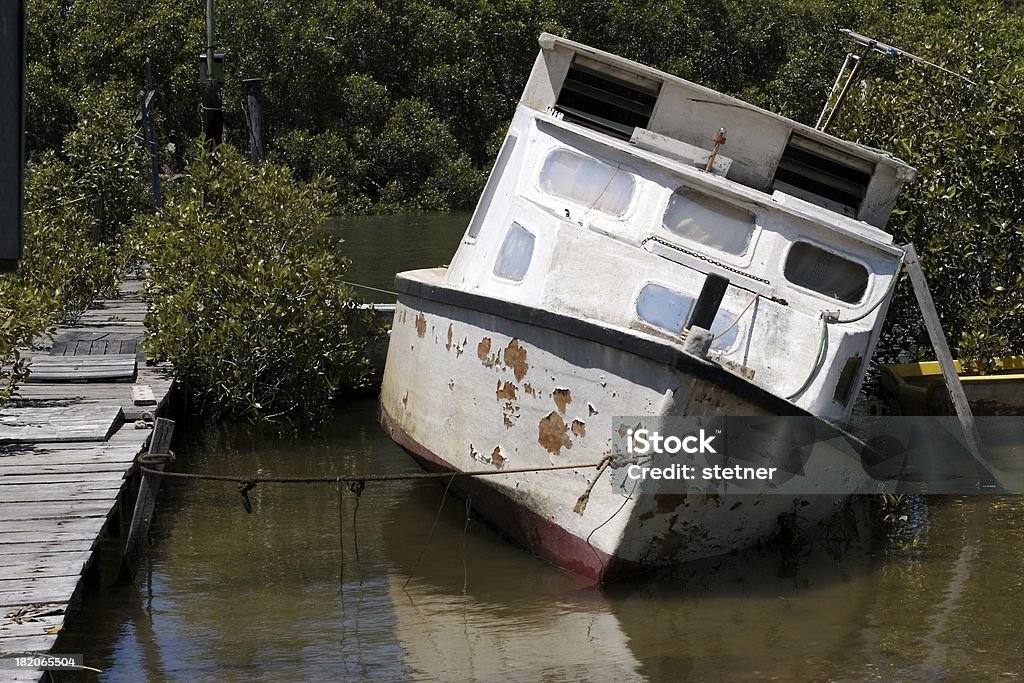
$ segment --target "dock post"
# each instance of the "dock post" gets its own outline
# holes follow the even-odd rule
[[[138,494],[122,556],[118,579],[118,583],[127,583],[134,579],[138,566],[138,562],[142,547],[147,537],[161,483],[161,477],[142,473]],[[168,454],[175,421],[164,418],[157,418],[147,452],[152,455]],[[165,465],[152,465],[152,469],[162,471]]]
[[[266,156],[263,107],[262,79],[244,79],[243,84],[244,89],[243,102],[243,108],[249,133],[249,156],[252,164],[259,165],[265,161]]]

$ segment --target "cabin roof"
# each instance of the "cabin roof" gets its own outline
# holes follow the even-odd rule
[[[550,33],[542,33],[538,40],[542,50],[551,50],[561,45],[575,52],[638,75],[673,83],[698,95],[705,100],[725,106],[743,109],[755,115],[781,123],[804,136],[834,149],[840,149],[852,155],[895,168],[897,177],[906,182],[913,180],[917,175],[916,169],[888,152],[842,139],[744,101],[660,70]]]

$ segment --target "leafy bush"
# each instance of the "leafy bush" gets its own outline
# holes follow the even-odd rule
[[[368,378],[369,362],[362,354],[362,344],[347,333],[351,326],[365,323],[343,278],[347,265],[320,230],[332,211],[334,197],[324,179],[299,184],[288,168],[270,163],[254,168],[233,148],[224,144],[215,155],[202,151],[187,169],[187,179],[169,197],[163,209],[153,219],[149,237],[151,266],[145,287],[153,302],[147,318],[149,355],[173,361],[178,376],[213,414],[255,419],[285,419],[313,424],[329,414],[330,400],[339,388],[364,386]]]
[[[39,336],[52,331],[55,324],[74,322],[97,295],[114,293],[129,263],[137,259],[133,229],[136,213],[145,207],[145,186],[142,181],[143,155],[134,139],[133,111],[114,86],[84,96],[77,105],[82,113],[64,139],[63,150],[45,152],[27,167],[25,186],[25,255],[16,272],[0,275],[0,394],[0,401],[10,397],[27,372],[17,349],[29,347]]]
[[[920,175],[901,198],[890,226],[898,242],[914,241],[954,353],[983,370],[994,356],[1024,353],[1024,119],[1024,71],[1019,58],[1024,32],[1024,18],[985,0],[972,0],[968,6],[915,15],[891,41],[962,73],[980,84],[976,88],[934,69],[899,61],[891,77],[871,77],[861,97],[847,105],[839,132],[877,147],[891,150],[919,169]],[[884,338],[882,351],[892,358],[907,350],[918,356],[933,357],[916,303],[908,288],[902,288],[894,304],[890,329]]]

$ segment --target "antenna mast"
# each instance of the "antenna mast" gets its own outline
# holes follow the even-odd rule
[[[978,86],[976,82],[960,74],[901,49],[881,42],[869,37],[856,33],[849,29],[840,29],[840,33],[849,40],[863,48],[859,56],[848,53],[814,128],[826,132],[839,113],[865,61],[874,51],[888,57],[904,58],[939,70],[956,77],[973,86]],[[839,94],[835,97],[838,88]]]

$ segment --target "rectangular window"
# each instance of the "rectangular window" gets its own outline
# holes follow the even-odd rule
[[[480,200],[473,216],[467,233],[467,237],[475,239],[479,233],[502,175],[517,142],[517,136],[509,135],[503,143]]]
[[[839,255],[805,242],[797,242],[791,247],[785,263],[784,272],[786,279],[795,284],[844,302],[852,304],[860,302],[866,291],[868,283],[868,271],[864,266]]]
[[[754,230],[755,217],[753,213],[728,202],[688,188],[681,188],[671,196],[663,217],[663,226],[672,233],[724,252],[738,255],[745,252],[750,243]]]
[[[509,229],[499,251],[493,271],[496,276],[515,281],[521,281],[529,268],[534,248],[535,236],[518,223],[514,222]]]
[[[540,188],[554,196],[571,201],[588,209],[594,209],[616,216],[622,216],[629,207],[633,194],[635,182],[632,174],[588,156],[565,148],[558,148],[549,153],[540,172]]]

